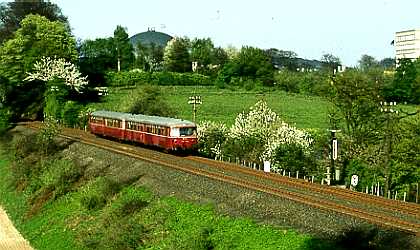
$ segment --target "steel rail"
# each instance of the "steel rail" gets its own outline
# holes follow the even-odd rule
[[[299,188],[303,188],[312,191],[323,194],[329,194],[339,196],[345,198],[350,198],[354,202],[362,203],[363,200],[372,204],[380,205],[381,208],[396,212],[413,216],[420,219],[420,206],[416,204],[412,204],[407,202],[403,202],[376,196],[366,194],[345,189],[334,188],[329,186],[317,184],[295,179],[272,173],[267,173],[243,167],[233,163],[217,161],[195,156],[187,156],[188,159],[204,164],[211,165],[215,167],[227,170],[240,172],[244,174],[251,175],[260,178],[272,181],[276,183],[288,185]]]
[[[349,207],[309,195],[288,191],[264,185],[260,183],[249,181],[202,169],[184,164],[181,166],[176,164],[172,161],[168,162],[150,155],[146,156],[139,155],[134,149],[130,149],[128,145],[123,146],[119,143],[108,141],[102,143],[98,140],[75,136],[63,134],[58,135],[67,139],[76,141],[99,148],[117,153],[145,161],[151,163],[167,167],[195,175],[227,183],[244,188],[269,194],[303,204],[327,211],[332,211],[353,217],[362,219],[377,225],[389,228],[394,228],[413,235],[420,236],[420,226],[419,224],[384,215]],[[28,125],[28,126],[39,130],[38,126]]]

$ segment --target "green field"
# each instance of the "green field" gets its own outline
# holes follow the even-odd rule
[[[161,87],[162,92],[170,105],[176,112],[178,118],[192,120],[192,107],[188,102],[188,97],[194,95],[201,95],[203,104],[198,107],[197,118],[198,122],[206,120],[217,121],[230,125],[234,123],[235,117],[240,113],[244,111],[248,111],[251,106],[261,99],[266,101],[271,109],[277,113],[287,122],[299,128],[324,130],[328,128],[328,123],[327,116],[329,103],[324,99],[320,97],[314,97],[296,94],[292,94],[281,91],[252,91],[221,89],[214,87],[197,87],[169,86],[167,87]],[[133,89],[116,89],[114,88],[109,90],[109,95],[103,98],[101,103],[90,104],[90,106],[96,109],[103,109],[119,111],[124,111],[124,107],[119,105]]]

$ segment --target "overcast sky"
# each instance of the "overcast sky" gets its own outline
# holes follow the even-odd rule
[[[345,65],[356,65],[362,54],[372,55],[377,59],[394,56],[394,48],[390,44],[394,37],[396,31],[420,28],[420,0],[256,0],[252,1],[246,0],[146,0],[51,0],[61,8],[64,15],[68,16],[74,35],[81,39],[92,39],[112,36],[117,24],[126,27],[129,36],[146,31],[150,27],[173,36],[186,36],[190,38],[201,38],[210,37],[217,47],[231,45],[239,48],[243,45],[255,46],[263,49],[274,48],[294,51],[301,57],[309,59],[320,59],[323,54],[328,53],[338,56]]]

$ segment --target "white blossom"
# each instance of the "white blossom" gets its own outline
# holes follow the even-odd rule
[[[29,72],[27,77],[25,79],[26,81],[41,80],[47,82],[54,79],[62,79],[64,82],[64,84],[73,88],[79,92],[83,86],[88,84],[87,80],[87,76],[83,77],[73,63],[67,62],[62,58],[56,58],[52,59],[49,57],[43,57],[42,59],[34,64],[34,72]]]
[[[229,131],[229,139],[233,139],[240,140],[247,137],[253,137],[261,139],[262,145],[254,145],[257,147],[262,148],[262,153],[259,157],[259,161],[273,160],[274,154],[277,148],[282,144],[296,144],[303,148],[305,152],[309,152],[311,143],[314,141],[307,132],[298,129],[281,120],[279,116],[273,111],[272,111],[264,101],[259,101],[252,107],[250,109],[249,113],[240,113],[237,117],[234,124]]]

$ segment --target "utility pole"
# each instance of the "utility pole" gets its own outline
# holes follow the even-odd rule
[[[194,95],[196,96],[190,96],[189,99],[188,103],[192,105],[193,109],[193,120],[194,124],[196,122],[196,118],[197,106],[198,105],[202,104],[201,96]]]
[[[331,135],[331,171],[334,177],[333,176],[333,181],[337,181],[339,180],[339,176],[340,174],[338,168],[336,171],[335,166],[335,161],[337,160],[338,156],[338,142],[336,137],[336,133],[339,132],[340,132],[340,130],[332,129],[331,131],[330,129]]]
[[[381,108],[381,112],[387,113],[386,114],[386,119],[384,140],[385,142],[385,153],[386,151],[384,162],[384,172],[385,178],[384,193],[387,193],[389,189],[391,174],[391,170],[390,161],[393,147],[392,146],[393,136],[393,132],[392,128],[394,124],[391,124],[391,123],[393,119],[392,114],[394,113],[398,115],[398,110],[394,109],[396,108],[396,102],[380,102]]]

